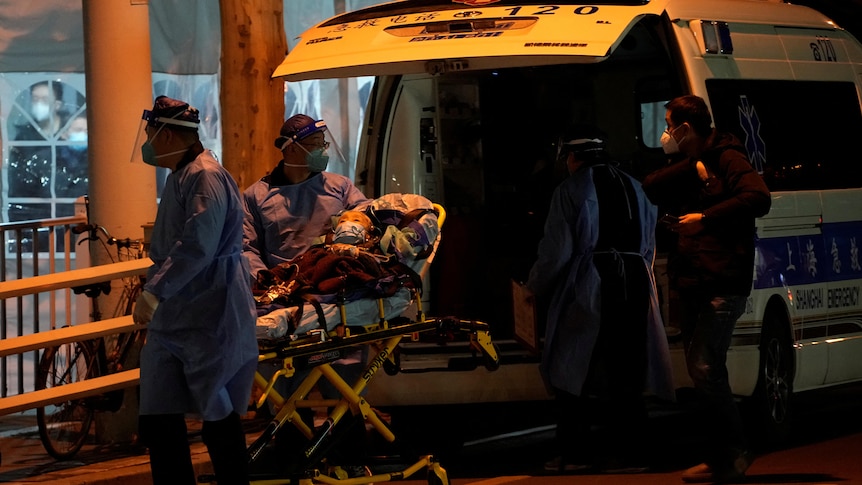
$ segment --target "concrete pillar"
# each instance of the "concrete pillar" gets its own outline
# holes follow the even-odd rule
[[[105,227],[115,237],[143,238],[142,225],[156,218],[156,192],[155,169],[142,163],[130,163],[133,151],[140,162],[140,147],[134,147],[143,109],[152,107],[152,87],[148,0],[109,1],[101,0],[83,0],[83,11],[90,174],[89,188],[91,220]],[[132,406],[126,406],[117,413],[101,413],[101,419],[97,421],[97,438],[101,442],[123,442],[133,438],[136,433],[137,410],[136,389],[126,391],[133,398],[125,400]],[[106,312],[114,308],[121,292],[120,282],[115,282],[112,294],[100,300],[101,307]],[[107,262],[103,250],[92,254],[95,265]]]

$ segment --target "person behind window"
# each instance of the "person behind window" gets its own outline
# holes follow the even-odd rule
[[[9,153],[9,197],[32,197],[51,198],[51,182],[53,178],[53,156],[51,147],[56,134],[65,125],[69,115],[63,108],[62,96],[63,90],[62,82],[43,81],[33,84],[30,88],[30,98],[29,115],[25,122],[15,126],[15,141],[43,141],[43,144],[11,146]],[[50,212],[42,214],[33,214],[25,218],[37,218],[50,217]]]
[[[680,208],[678,220],[667,225],[678,235],[676,246],[668,259],[669,284],[678,291],[680,307],[679,324],[684,344],[687,369],[702,403],[701,426],[709,438],[710,449],[705,451],[705,462],[685,471],[681,477],[687,482],[735,481],[743,478],[752,461],[739,412],[730,387],[726,359],[736,321],[743,313],[752,287],[754,264],[755,218],[765,215],[771,207],[770,193],[762,179],[750,164],[745,149],[735,136],[719,132],[712,127],[712,118],[704,100],[698,96],[687,95],[671,100],[666,107],[667,128],[662,136],[662,145],[666,154],[685,158],[646,175],[642,186],[650,199],[659,206]]]
[[[203,418],[202,434],[219,484],[248,484],[248,461],[245,438],[240,416],[247,411],[258,354],[255,332],[255,308],[250,286],[248,268],[241,253],[243,216],[239,190],[233,178],[219,163],[212,152],[203,148],[198,135],[199,112],[182,101],[159,95],[151,111],[145,111],[147,141],[140,147],[144,163],[171,169],[158,209],[149,251],[153,264],[148,271],[143,293],[137,300],[133,317],[138,324],[147,324],[147,338],[140,355],[140,405],[139,428],[141,440],[149,449],[154,484],[196,484],[190,453],[185,417],[188,412]]]
[[[55,180],[55,192],[57,197],[77,197],[87,193],[88,185],[88,122],[85,114],[80,114],[70,121],[68,129],[60,136],[60,140],[68,143],[57,146],[57,168]]]
[[[554,191],[538,250],[538,258],[530,270],[526,287],[540,298],[550,297],[541,367],[542,377],[555,397],[557,417],[556,444],[560,455],[545,464],[546,472],[583,472],[597,469],[607,472],[639,472],[648,469],[649,461],[646,433],[647,414],[643,394],[646,389],[665,399],[673,399],[669,351],[659,311],[653,268],[655,241],[656,208],[648,201],[637,181],[617,168],[605,151],[606,139],[603,133],[590,125],[578,125],[567,130],[558,146],[559,158],[565,161],[570,175]],[[607,425],[609,442],[597,441],[590,431],[597,420]]]
[[[63,127],[70,114],[63,109],[63,87],[61,82],[43,81],[33,84],[30,88],[30,107],[29,112],[35,124],[27,123],[17,127],[16,140],[37,140],[50,139]]]

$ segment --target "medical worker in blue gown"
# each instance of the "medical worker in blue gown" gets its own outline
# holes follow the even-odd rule
[[[246,217],[244,225],[244,254],[248,259],[254,276],[262,269],[272,268],[300,255],[313,245],[322,243],[324,235],[332,230],[332,216],[346,210],[371,203],[348,178],[339,174],[324,171],[328,164],[330,142],[326,138],[328,130],[324,120],[315,120],[303,114],[296,114],[285,121],[274,144],[282,152],[282,159],[270,173],[246,189],[243,194]]]
[[[249,262],[254,277],[261,270],[271,268],[295,258],[314,245],[324,243],[326,235],[332,233],[332,216],[350,209],[361,209],[372,203],[346,176],[324,171],[330,161],[330,152],[344,159],[324,121],[315,119],[303,114],[295,114],[284,122],[274,143],[283,157],[269,174],[251,185],[243,192],[245,215],[243,252]],[[351,385],[358,377],[367,358],[367,349],[359,349],[332,364],[333,369]],[[275,390],[288,397],[305,375],[298,372],[292,379],[278,379]],[[325,378],[318,381],[318,386],[324,398],[335,399],[342,397]],[[361,444],[354,441],[362,438],[364,427],[354,425],[357,435],[351,444],[345,440],[345,445],[361,448]],[[277,368],[262,362],[260,372],[268,378]]]
[[[598,469],[609,472],[638,472],[649,466],[644,438],[647,415],[642,392],[649,390],[666,399],[673,399],[668,347],[660,315],[652,266],[655,242],[656,209],[645,196],[638,181],[621,171],[607,156],[605,136],[593,126],[579,125],[569,129],[558,147],[560,160],[565,161],[570,175],[554,192],[538,251],[538,258],[530,272],[527,287],[536,294],[550,299],[541,367],[542,376],[555,397],[557,410],[557,456],[544,465],[549,472],[574,472]],[[604,410],[610,443],[606,446],[595,440],[589,429],[600,419],[592,409]]]
[[[248,484],[248,461],[245,438],[240,418],[247,410],[258,354],[255,332],[255,308],[249,284],[249,270],[241,252],[243,212],[238,188],[232,177],[219,163],[212,152],[203,148],[198,136],[199,112],[182,101],[159,95],[152,110],[144,112],[147,141],[140,147],[145,163],[170,169],[158,209],[149,252],[154,263],[148,272],[144,291],[137,301],[134,316],[135,321],[147,324],[147,338],[141,354],[140,408],[139,429],[141,441],[149,448],[153,484],[196,484],[188,443],[185,414],[195,414],[203,419],[202,438],[207,447],[219,485]]]

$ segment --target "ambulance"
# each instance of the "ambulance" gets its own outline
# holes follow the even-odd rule
[[[428,290],[432,314],[487,321],[503,357],[501,369],[491,373],[464,356],[461,342],[404,345],[399,356],[405,372],[379,379],[370,391],[377,406],[538,400],[549,398],[537,370],[542,329],[541,314],[532,341],[516,328],[512,283],[525,278],[541,235],[549,197],[565,173],[555,161],[554,145],[562,127],[575,122],[595,124],[608,134],[610,154],[638,179],[667,162],[658,140],[665,127],[665,103],[678,95],[695,94],[707,100],[717,129],[734,133],[744,142],[751,162],[767,183],[773,198],[770,214],[757,220],[756,265],[746,312],[738,321],[728,356],[732,389],[768,434],[781,437],[790,427],[795,393],[862,380],[862,268],[858,250],[862,243],[862,112],[860,108],[862,46],[853,36],[815,9],[772,0],[632,0],[583,2],[518,0],[411,0],[392,2],[335,16],[306,31],[273,75],[290,81],[375,76],[359,143],[356,184],[370,197],[393,192],[422,194],[447,208],[447,215]],[[675,302],[660,257],[656,263],[667,329],[674,329]],[[671,338],[676,383],[680,389],[692,386],[682,361],[681,344]],[[658,233],[660,255],[667,251],[667,238]]]

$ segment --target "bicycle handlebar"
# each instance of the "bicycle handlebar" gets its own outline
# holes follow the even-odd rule
[[[78,244],[88,240],[98,240],[99,238],[98,232],[103,233],[108,245],[116,245],[119,249],[124,248],[133,249],[137,249],[141,248],[143,243],[142,240],[135,240],[128,238],[118,239],[110,235],[106,228],[102,226],[93,224],[81,224],[74,226],[71,230],[72,232],[79,235],[85,232],[89,233],[87,237],[81,239]]]
[[[129,238],[119,239],[112,237],[108,239],[108,245],[115,245],[119,248],[126,248],[135,249],[139,248],[142,242],[141,240],[133,240]]]

